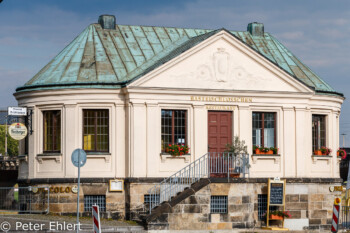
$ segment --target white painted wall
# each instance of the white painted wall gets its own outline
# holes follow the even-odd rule
[[[144,76],[122,90],[100,89],[75,89],[23,92],[15,94],[20,106],[26,106],[34,109],[33,134],[29,136],[30,147],[27,161],[21,160],[20,178],[69,178],[77,176],[77,169],[71,164],[70,157],[74,149],[82,147],[82,109],[109,109],[110,137],[109,153],[103,155],[89,154],[87,163],[82,169],[82,177],[167,177],[188,164],[184,157],[161,159],[161,109],[187,109],[188,143],[190,147],[190,163],[207,153],[208,123],[208,107],[230,106],[233,110],[233,135],[237,135],[247,143],[250,153],[252,149],[252,111],[275,112],[277,117],[277,141],[280,157],[255,156],[250,158],[251,170],[251,177],[339,177],[338,164],[335,152],[339,146],[339,116],[343,98],[329,95],[315,95],[314,91],[301,83],[235,39],[222,32],[198,45]],[[43,148],[42,111],[50,109],[62,111],[62,154],[55,157],[41,156]],[[312,158],[312,145],[311,124],[312,114],[322,114],[327,116],[327,146],[333,149],[332,158]],[[236,96],[250,99],[245,102],[235,101]],[[204,97],[217,97],[213,99]]]

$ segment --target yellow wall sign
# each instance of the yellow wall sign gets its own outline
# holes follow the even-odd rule
[[[251,97],[229,97],[211,96],[190,96],[191,101],[196,101],[213,102],[229,102],[240,103],[238,102],[245,103],[252,103],[253,101]]]
[[[48,190],[51,193],[71,193],[69,192],[76,193],[73,190],[74,187],[66,186],[52,186],[49,188],[37,187],[33,187],[32,190],[33,193],[48,193]]]
[[[336,191],[341,192],[345,191],[345,188],[342,186],[330,186],[329,189],[330,192],[332,192]]]
[[[109,180],[109,191],[113,192],[114,191],[121,191],[121,193],[124,189],[124,181],[122,180],[117,179],[113,180]]]

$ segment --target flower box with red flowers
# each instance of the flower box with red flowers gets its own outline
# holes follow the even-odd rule
[[[271,211],[269,214],[269,220],[283,220],[285,218],[290,218],[291,216],[289,212],[290,211],[286,211],[274,210],[276,211]],[[266,217],[266,211],[263,216]]]
[[[314,155],[327,155],[327,156],[333,151],[329,148],[325,147],[321,147],[320,149],[314,151]]]
[[[189,149],[190,149],[187,145],[181,144],[168,144],[165,149],[165,152],[168,153],[173,156],[180,156],[185,155],[189,153]]]
[[[253,146],[253,153],[256,154],[267,155],[271,155],[275,154],[274,155],[278,154],[278,148],[274,147],[263,147]]]

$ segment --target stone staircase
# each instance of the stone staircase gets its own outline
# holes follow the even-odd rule
[[[172,212],[172,208],[182,201],[194,194],[201,189],[206,186],[210,184],[210,182],[209,178],[203,178],[190,185],[190,187],[186,187],[182,192],[177,193],[177,195],[172,197],[169,201],[162,202],[159,206],[155,207],[150,214],[144,216],[144,223],[148,224],[149,223],[155,220],[163,214],[170,213]]]
[[[134,209],[132,220],[141,222],[146,226],[152,222],[159,220],[158,222],[166,222],[161,218],[166,218],[166,214],[171,213],[173,208],[182,201],[194,194],[206,186],[210,184],[210,176],[220,176],[224,175],[229,179],[231,175],[235,174],[242,175],[243,178],[247,173],[249,176],[249,156],[245,154],[236,155],[232,153],[226,152],[224,153],[208,153],[188,165],[149,190],[150,201],[147,204]]]

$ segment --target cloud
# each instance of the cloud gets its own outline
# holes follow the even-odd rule
[[[300,31],[293,31],[291,32],[286,32],[278,34],[276,35],[280,38],[288,40],[299,40],[303,39],[304,36],[304,32]]]
[[[15,106],[18,104],[13,96],[13,92],[14,93],[16,88],[20,85],[24,85],[24,84],[33,73],[35,71],[26,69],[12,70],[5,69],[4,67],[0,67],[0,78],[1,82],[0,89],[0,99],[2,102],[7,104],[0,105],[1,108],[8,106]]]
[[[321,0],[317,1],[317,6],[313,1],[295,0],[292,5],[289,1],[272,0],[268,1],[221,0],[217,1],[195,0],[197,1],[183,1],[178,4],[163,4],[159,6],[150,2],[145,3],[148,10],[144,10],[142,6],[134,7],[131,2],[129,8],[119,8],[117,4],[111,4],[108,9],[110,14],[115,14],[118,23],[123,24],[217,29],[223,27],[233,30],[246,30],[247,24],[256,21],[264,23],[266,31],[274,36],[317,74],[335,87],[343,91],[346,96],[350,96],[350,88],[344,88],[350,86],[350,61],[347,56],[350,52],[350,40],[346,39],[350,32],[350,13],[349,8],[350,4],[348,0],[339,0],[336,5],[331,1]],[[27,9],[21,8],[21,5],[11,10],[0,10],[0,57],[0,63],[2,67],[0,71],[0,82],[5,81],[9,88],[0,85],[0,106],[7,106],[9,102],[13,102],[12,92],[16,86],[21,86],[45,65],[71,41],[91,23],[97,22],[98,13],[107,7],[101,7],[108,3],[102,0],[93,7],[87,11],[85,5],[73,11],[69,4],[61,4],[56,6],[50,1],[39,1],[39,5],[33,2],[33,6]],[[346,118],[350,113],[350,106],[345,102],[343,109],[344,114],[341,118],[342,122],[349,122]]]

